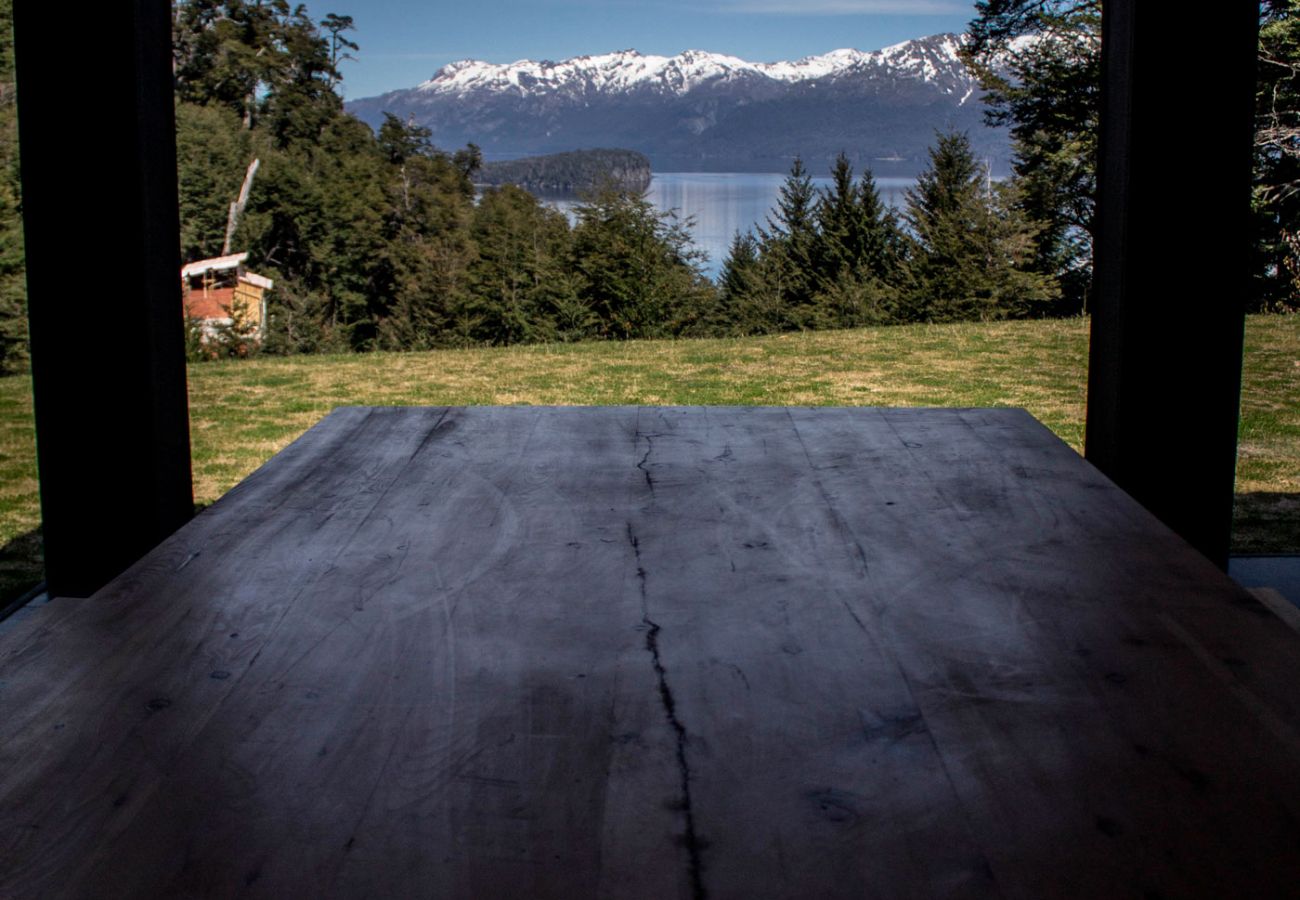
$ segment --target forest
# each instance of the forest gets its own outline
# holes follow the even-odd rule
[[[190,340],[192,356],[395,350],[532,342],[744,334],[881,324],[1076,315],[1087,312],[1095,163],[1100,5],[1096,0],[989,0],[977,4],[967,62],[983,81],[989,122],[1010,128],[1016,174],[998,182],[989,177],[961,133],[936,134],[928,165],[898,212],[883,204],[869,170],[857,174],[841,156],[828,189],[816,190],[803,164],[795,158],[775,209],[755,232],[737,235],[716,283],[705,277],[686,221],[655,209],[640,192],[609,187],[586,194],[572,221],[516,185],[475,188],[483,164],[476,148],[436,148],[427,130],[388,115],[377,133],[344,111],[340,91],[343,64],[360,52],[351,17],[329,14],[318,20],[284,0],[182,0],[174,5],[175,90],[183,262],[217,256],[225,244],[228,212],[252,160],[261,163],[230,247],[249,252],[249,267],[273,279],[265,341],[257,344],[238,322],[208,341]],[[1270,0],[1261,9],[1260,105],[1257,150],[1255,284],[1245,303],[1253,310],[1294,310],[1300,289],[1299,0]],[[25,314],[10,0],[0,0],[0,367],[24,365]],[[995,58],[1011,59],[1010,71],[991,65]],[[1024,33],[1040,40],[1013,44]]]

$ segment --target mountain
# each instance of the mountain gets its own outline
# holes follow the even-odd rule
[[[506,159],[597,146],[622,146],[646,154],[658,171],[785,171],[796,154],[816,172],[843,149],[859,165],[869,165],[878,175],[912,174],[923,166],[936,129],[957,128],[968,132],[977,151],[1002,170],[1008,155],[1006,133],[984,127],[979,87],[958,57],[966,37],[942,33],[870,52],[844,49],[791,62],[755,63],[725,55],[693,50],[671,57],[645,55],[631,50],[554,62],[526,60],[504,65],[470,60],[451,63],[419,86],[350,102],[347,109],[376,128],[386,112],[431,128],[437,145],[451,149],[474,141],[489,159]]]

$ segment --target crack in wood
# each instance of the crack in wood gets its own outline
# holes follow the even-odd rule
[[[653,441],[651,435],[643,433],[638,428],[637,433],[637,440],[645,439],[647,446],[646,452],[637,464],[637,468],[642,471],[647,485],[653,498],[655,493],[655,485],[654,480],[649,471],[647,463],[650,456],[653,451]]]
[[[862,632],[870,636],[871,632],[862,619],[852,607],[847,599],[841,598],[841,604]]]
[[[658,684],[661,703],[667,720],[675,735],[676,747],[676,762],[681,785],[680,807],[685,821],[684,845],[688,856],[688,866],[693,898],[703,900],[708,896],[703,881],[702,851],[703,845],[696,832],[690,784],[691,773],[686,751],[688,736],[687,730],[677,715],[675,699],[668,683],[667,673],[662,661],[659,645],[660,626],[650,618],[648,610],[647,575],[643,566],[639,542],[632,523],[627,522],[627,536],[634,553],[642,607],[642,622],[647,628],[645,646],[651,657]]]

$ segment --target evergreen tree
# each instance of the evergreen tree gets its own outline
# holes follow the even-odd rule
[[[641,195],[606,187],[584,201],[576,209],[578,221],[573,233],[572,256],[574,270],[580,280],[578,296],[598,318],[601,336],[619,338],[663,337],[681,333],[699,322],[712,292],[700,269],[701,253],[692,246],[688,225],[679,221],[674,213],[660,213]]]
[[[320,140],[324,132],[342,114],[342,99],[334,90],[341,77],[331,62],[330,44],[306,12],[305,6],[300,4],[279,14],[275,39],[279,54],[272,81],[261,104],[267,131],[280,147]]]
[[[969,25],[972,38],[965,57],[986,90],[987,120],[993,126],[1010,126],[1019,209],[1026,217],[1043,224],[1034,249],[1034,271],[1060,278],[1063,289],[1061,311],[1075,313],[1084,309],[1091,278],[1100,87],[1100,0],[982,0],[976,4],[977,18]],[[1029,35],[1035,39],[1015,41]]]
[[[863,171],[858,188],[859,221],[862,230],[859,242],[862,263],[868,272],[887,283],[894,283],[900,259],[902,238],[896,214],[882,198],[870,169]]]
[[[755,290],[759,264],[759,251],[757,242],[751,233],[736,232],[719,275],[720,309],[725,310],[733,309]],[[727,315],[728,319],[735,318]]]
[[[394,349],[426,349],[446,343],[471,344],[481,323],[469,300],[470,268],[478,254],[469,230],[473,215],[473,186],[445,154],[431,153],[411,157],[392,175],[388,190],[389,238],[384,254],[392,279],[392,303],[381,311],[380,345]]]
[[[321,20],[321,26],[329,35],[329,53],[330,69],[329,86],[332,90],[340,77],[338,67],[344,61],[355,61],[355,57],[348,52],[359,50],[359,44],[343,36],[344,32],[356,30],[352,16],[329,13]]]
[[[832,185],[823,192],[815,209],[817,239],[814,245],[815,270],[818,283],[832,283],[842,271],[856,272],[863,259],[866,234],[870,226],[862,220],[858,194],[854,180],[852,167],[845,154],[840,152],[832,169]]]
[[[340,75],[335,67],[340,46],[356,47],[349,41],[331,44],[301,4],[292,7],[287,0],[181,0],[174,4],[173,27],[174,76],[178,100],[201,105],[223,105],[237,114],[247,130],[262,123],[279,147],[316,139],[331,119],[342,111],[342,100],[334,91]],[[346,31],[337,16],[333,23]]]
[[[569,229],[564,215],[541,204],[534,196],[517,187],[508,185],[486,190],[475,207],[472,230],[478,254],[470,269],[471,295],[468,312],[480,324],[475,338],[483,343],[500,344],[555,340],[563,332],[569,337],[576,324],[573,320],[572,282],[564,277],[563,266],[568,253]]]
[[[834,328],[848,328],[899,323],[899,291],[893,284],[874,277],[858,277],[846,270],[842,270],[834,279],[823,284],[818,295],[819,327]]]
[[[452,155],[452,161],[454,165],[468,181],[472,181],[475,175],[481,170],[483,163],[482,153],[479,146],[471,142],[463,148]]]
[[[390,205],[392,173],[375,150],[375,141],[368,127],[351,117],[341,114],[332,118],[318,139],[310,143],[312,151],[293,155],[292,161],[307,171],[319,190],[320,205],[316,211],[299,207],[300,214],[319,225],[308,248],[310,261],[303,270],[311,276],[304,284],[310,292],[325,296],[331,316],[330,340],[344,340],[351,349],[369,349],[376,345],[379,314],[392,294],[391,270],[385,265],[392,240]]]
[[[817,216],[818,194],[800,158],[796,157],[779,193],[776,208],[767,220],[767,229],[759,229],[761,252],[782,299],[785,327],[801,328],[816,327],[815,302],[818,245]]]
[[[734,237],[719,275],[716,305],[705,318],[704,327],[708,333],[745,335],[779,332],[784,326],[783,298],[775,286],[778,280],[772,277],[770,260],[764,258],[758,241],[751,233],[738,233]]]
[[[260,97],[276,79],[280,61],[280,49],[277,45],[277,16],[288,12],[286,2],[267,3],[244,0],[181,0],[174,4],[173,24],[174,74],[178,99],[201,105],[216,104],[229,108],[240,118],[245,128],[251,129],[259,114]]]
[[[249,266],[277,280],[267,304],[275,349],[364,349],[374,345],[379,310],[392,299],[392,279],[384,264],[391,237],[386,216],[388,169],[367,126],[342,114],[331,121],[318,139],[308,145],[277,149],[254,130],[254,151],[263,162],[236,235],[235,248],[250,252]],[[314,338],[306,333],[308,319],[315,319],[319,332]],[[279,333],[281,328],[292,328],[294,336]]]
[[[1030,270],[1037,227],[1022,216],[1013,193],[993,183],[976,161],[966,135],[952,132],[938,135],[927,169],[918,177],[916,187],[908,192],[905,218],[912,231],[906,276],[906,318],[925,321],[989,320],[1037,313],[1057,297],[1059,289],[1051,278]]]
[[[408,160],[414,157],[432,155],[435,151],[431,141],[432,132],[429,128],[417,125],[413,122],[404,122],[395,115],[385,112],[383,121],[378,132],[377,138],[380,149],[390,163],[400,167]]]
[[[882,201],[870,170],[864,171],[860,181],[854,182],[852,166],[841,152],[832,170],[832,185],[824,191],[817,209],[817,312],[819,325],[826,327],[847,327],[882,323],[891,319],[895,290],[890,286],[896,277],[900,237],[893,214]]]

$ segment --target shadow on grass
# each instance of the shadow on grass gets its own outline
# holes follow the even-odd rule
[[[1300,493],[1252,492],[1235,494],[1232,546],[1232,554],[1300,555]]]
[[[37,528],[16,537],[0,548],[0,609],[4,609],[12,601],[18,598],[42,581],[44,577],[41,528]]]

